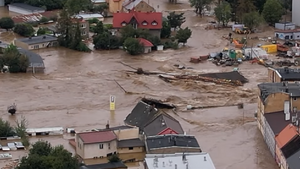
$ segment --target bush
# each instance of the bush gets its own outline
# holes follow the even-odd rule
[[[174,49],[178,49],[178,43],[174,41],[169,40],[165,42],[164,45],[164,49],[170,49],[168,48]]]
[[[29,37],[33,35],[35,31],[32,26],[33,25],[23,23],[21,24],[17,24],[14,29],[14,32],[22,36]]]

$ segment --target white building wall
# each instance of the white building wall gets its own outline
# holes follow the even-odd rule
[[[300,0],[293,0],[292,9],[292,22],[296,24],[298,26],[300,26],[300,9],[299,11],[300,4]]]

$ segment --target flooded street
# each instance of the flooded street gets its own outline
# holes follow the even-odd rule
[[[173,84],[167,83],[155,76],[138,75],[126,72],[131,69],[119,63],[124,62],[134,67],[140,67],[145,70],[169,72],[196,72],[202,73],[232,71],[233,67],[217,67],[209,61],[197,64],[189,63],[190,57],[202,55],[221,50],[229,43],[220,37],[227,35],[230,30],[205,30],[205,25],[210,18],[204,18],[196,17],[192,11],[186,11],[186,21],[182,27],[189,26],[193,32],[192,37],[183,49],[175,50],[167,50],[159,52],[155,52],[142,56],[130,56],[121,50],[111,51],[94,51],[90,53],[82,53],[62,48],[54,48],[34,50],[44,58],[46,69],[45,74],[0,74],[1,82],[1,89],[0,112],[2,118],[12,123],[23,116],[27,119],[30,127],[73,127],[78,131],[95,128],[104,128],[108,120],[111,126],[122,125],[125,118],[142,97],[150,97],[165,100],[180,107],[174,115],[181,123],[186,132],[196,136],[203,151],[210,153],[217,169],[275,169],[275,163],[266,147],[261,135],[257,129],[254,115],[256,108],[256,84],[267,80],[267,69],[257,64],[244,63],[239,66],[240,71],[250,82],[241,87],[226,86],[203,82],[198,83],[186,81]],[[163,1],[150,1],[150,5],[157,7],[159,12],[163,9],[174,10],[182,9],[187,10],[191,9],[187,1],[179,1],[182,4],[170,5],[167,0]],[[227,107],[189,111],[184,110],[188,104],[194,106],[231,105],[239,102],[248,103],[242,111],[236,107]],[[35,138],[30,141],[41,139],[50,141],[54,145],[62,144],[69,150],[74,152],[73,148],[68,144],[68,139],[72,137],[67,135],[62,137],[49,137]],[[2,32],[0,36],[1,41],[12,42],[16,36],[10,32]],[[18,113],[14,116],[10,116],[5,109],[14,102],[18,105]],[[109,99],[110,95],[116,96],[116,110],[113,114],[109,110]],[[173,64],[179,64],[194,68],[190,70],[178,70]],[[13,158],[20,158],[25,152],[12,152]],[[131,94],[125,94],[123,90],[116,84],[115,80]],[[0,15],[14,15],[6,13],[4,8],[0,8]],[[0,161],[0,167],[5,166],[4,161]]]

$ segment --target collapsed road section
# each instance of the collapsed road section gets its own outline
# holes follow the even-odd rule
[[[248,80],[242,75],[238,72],[237,71],[233,71],[231,72],[212,73],[205,74],[193,75],[158,75],[160,76],[158,77],[167,82],[171,82],[177,80],[196,80],[207,82],[212,82],[218,84],[227,84],[235,86],[243,86],[243,84],[248,82]]]

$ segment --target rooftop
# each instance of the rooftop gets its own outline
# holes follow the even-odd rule
[[[133,10],[135,7],[137,5],[144,0],[125,0],[122,5],[123,5],[124,8],[128,10]]]
[[[151,121],[147,124],[145,126],[143,132],[144,130],[145,135],[150,136],[157,135],[164,130],[169,128],[173,130],[178,134],[184,134],[184,132],[180,123],[175,119],[169,115],[165,113],[162,113],[156,117]]]
[[[279,134],[287,125],[291,123],[291,119],[289,120],[285,120],[285,116],[284,111],[279,111],[277,112],[267,113],[264,115],[269,125],[273,131],[275,135],[275,136]]]
[[[300,97],[300,84],[296,83],[288,83],[282,82],[284,83],[262,83],[258,85],[258,87],[260,90],[261,91],[260,96],[263,101],[271,94],[278,93],[285,93],[290,94],[291,97]]]
[[[136,139],[131,139],[118,141],[118,146],[119,148],[134,147],[143,147],[145,145],[143,141],[142,141],[138,138]]]
[[[284,146],[291,140],[296,136],[298,135],[297,129],[294,125],[290,124],[288,124],[279,134],[275,139],[279,148],[282,148]]]
[[[138,38],[139,42],[145,47],[153,47],[154,45],[149,41],[143,38]]]
[[[30,63],[29,67],[38,67],[42,68],[45,67],[44,64],[42,57],[38,54],[33,52],[32,51],[21,48],[18,48],[19,52],[27,57],[28,57]]]
[[[195,148],[199,148],[200,150],[200,147],[197,140],[194,136],[184,135],[170,134],[168,135],[163,135],[151,136],[147,137],[146,142],[148,150],[155,149],[157,149],[169,147],[184,147]]]
[[[248,81],[248,79],[247,79],[241,74],[237,71],[233,71],[229,72],[224,72],[214,73],[200,74],[200,76],[213,78],[220,79],[236,80],[237,80],[243,83],[247,83]]]
[[[84,144],[100,143],[105,142],[109,142],[113,140],[117,139],[117,138],[113,131],[95,131],[91,132],[87,132],[79,133],[77,134],[79,138],[81,138]]]
[[[14,6],[20,8],[22,8],[26,10],[33,11],[46,11],[42,8],[33,6],[23,3],[13,3],[8,6]]]
[[[300,150],[298,151],[287,159],[287,164],[288,162],[289,169],[299,169],[300,163]]]
[[[279,74],[281,77],[283,81],[296,81],[300,80],[300,69],[292,69],[287,67],[285,68],[277,68],[276,70]]]
[[[20,23],[33,22],[37,22],[43,17],[49,18],[57,16],[57,11],[47,11],[40,13],[36,13],[25,15],[21,15],[13,16],[12,18],[15,23]]]
[[[211,158],[209,154],[204,152],[202,153],[187,153],[181,154],[183,153],[167,154],[147,154],[145,160],[148,169],[172,169],[176,168],[181,169],[215,169],[215,167]]]
[[[26,38],[16,39],[16,41],[20,41],[29,45],[44,43],[50,42],[53,41],[57,41],[58,38],[54,36],[46,35],[40,35],[42,36],[37,36]]]
[[[158,109],[154,108],[154,107],[149,105],[142,101],[141,101],[137,103],[137,104],[131,112],[126,118],[124,121],[127,125],[139,127],[141,131],[142,130],[143,130],[144,125],[150,120],[154,118],[154,116],[158,114],[159,113]]]
[[[80,169],[110,169],[123,168],[127,168],[127,167],[124,163],[120,162],[115,162],[111,163],[109,162],[107,163],[99,164],[89,165],[81,166]]]
[[[105,126],[109,128],[99,129],[97,130],[102,131],[108,131],[121,130],[133,128],[134,127],[123,125],[119,126],[112,127],[108,126]]]
[[[102,18],[104,17],[100,14],[79,14],[74,17],[80,18],[80,17],[84,19],[97,18]]]

